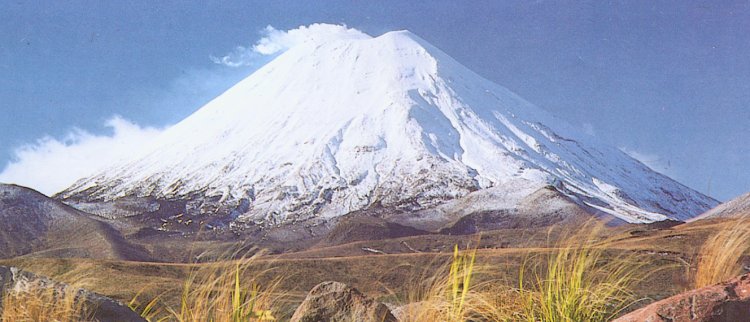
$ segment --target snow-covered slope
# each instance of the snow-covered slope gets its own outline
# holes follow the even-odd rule
[[[746,193],[731,200],[721,204],[697,217],[692,218],[691,221],[703,219],[720,218],[739,218],[750,217],[750,193]]]
[[[417,210],[430,208],[480,189],[495,187],[493,194],[523,195],[551,185],[578,202],[630,222],[647,222],[669,218],[685,220],[714,206],[717,202],[652,170],[618,150],[602,144],[500,86],[472,72],[435,47],[405,30],[374,37],[349,37],[320,43],[311,41],[292,48],[163,134],[154,144],[128,162],[81,181],[57,196],[66,199],[110,201],[125,197],[146,196],[161,199],[210,199],[231,208],[232,219],[276,224],[313,218],[327,219],[372,206],[395,207]]]

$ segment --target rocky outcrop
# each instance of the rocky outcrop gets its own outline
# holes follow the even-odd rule
[[[742,276],[723,283],[689,291],[654,303],[616,319],[615,322],[679,322],[683,321],[698,322],[723,322],[750,321],[750,273]]]
[[[87,317],[94,321],[105,322],[145,322],[145,320],[126,306],[119,302],[112,299],[86,290],[81,289],[77,291],[77,296],[85,302],[84,306],[89,309],[91,315]],[[56,282],[46,278],[12,267],[0,266],[0,295],[4,295],[8,292],[26,292],[35,288],[53,289],[62,293],[72,286]],[[2,315],[2,308],[0,305],[0,318]]]
[[[294,313],[290,321],[293,322],[319,322],[323,321],[330,322],[342,321],[383,322],[398,322],[386,305],[369,298],[361,293],[357,290],[339,282],[324,282],[314,287]]]
[[[396,317],[397,321],[413,321],[418,320],[417,316],[418,317],[428,308],[426,302],[419,302],[409,303],[399,306],[394,306],[390,307],[392,314]]]

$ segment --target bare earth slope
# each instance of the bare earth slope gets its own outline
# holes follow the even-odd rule
[[[81,212],[31,189],[14,185],[0,184],[0,257],[7,258],[23,255],[53,257],[81,257],[107,259],[143,260],[149,258],[145,251],[128,243],[119,232],[106,223],[88,214]]]

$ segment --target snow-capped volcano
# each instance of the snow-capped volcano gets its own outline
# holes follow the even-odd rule
[[[57,196],[64,199],[105,202],[133,197],[148,197],[164,200],[209,200],[229,210],[232,220],[272,223],[337,217],[350,212],[374,206],[405,208],[415,210],[430,208],[480,189],[527,191],[552,186],[580,204],[631,222],[648,222],[670,218],[684,220],[711,208],[717,202],[652,170],[617,149],[602,144],[500,86],[472,72],[435,47],[405,30],[374,37],[362,36],[307,43],[293,47],[167,131],[147,149],[128,162],[81,181]]]

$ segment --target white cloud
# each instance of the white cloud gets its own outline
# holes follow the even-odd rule
[[[91,175],[115,163],[140,151],[152,141],[163,130],[147,127],[142,127],[115,115],[104,124],[113,131],[111,135],[96,135],[81,129],[75,128],[61,140],[47,136],[34,143],[17,148],[14,152],[14,160],[7,165],[0,174],[0,182],[13,183],[33,188],[49,195],[56,193],[66,188],[79,179]]]
[[[671,168],[671,162],[663,158],[656,154],[640,152],[629,148],[624,147],[620,147],[620,150],[637,160],[644,164],[653,170],[666,175],[669,175]]]
[[[211,60],[215,63],[233,67],[253,65],[261,56],[265,56],[277,54],[304,43],[322,43],[337,39],[365,39],[371,37],[357,29],[349,28],[345,25],[338,25],[317,23],[285,31],[279,30],[269,25],[261,31],[262,38],[255,42],[251,47],[237,46],[234,51],[221,57],[216,57],[212,56]]]
[[[236,67],[249,66],[254,64],[259,59],[261,55],[260,55],[251,49],[242,46],[238,46],[231,52],[222,57],[210,56],[211,61],[216,64],[224,65],[230,67]]]

